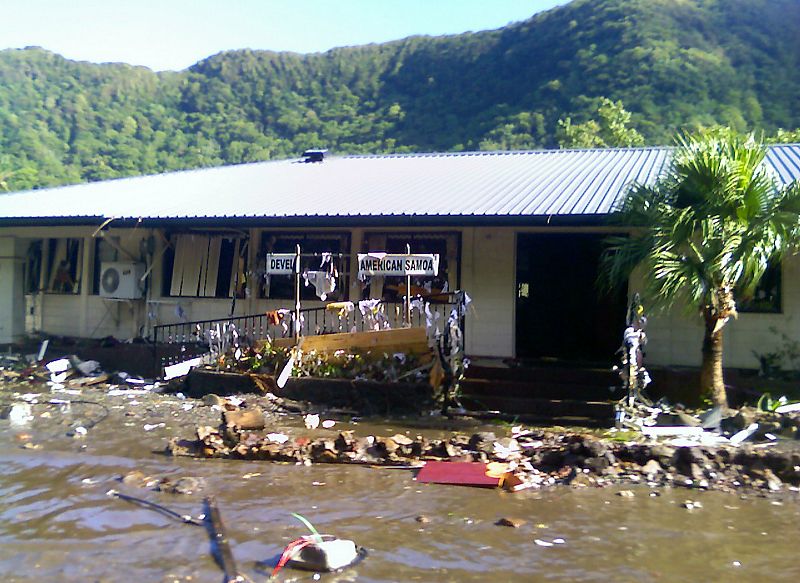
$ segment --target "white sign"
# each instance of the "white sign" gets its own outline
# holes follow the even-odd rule
[[[296,258],[296,253],[267,253],[266,257],[265,274],[270,275],[290,275],[295,273],[294,267]]]
[[[360,278],[366,276],[438,276],[439,254],[397,254],[371,253],[371,254],[358,254],[359,269],[358,274]]]

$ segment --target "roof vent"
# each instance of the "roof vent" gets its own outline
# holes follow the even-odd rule
[[[303,162],[308,163],[322,162],[328,150],[326,149],[309,149],[302,153]]]

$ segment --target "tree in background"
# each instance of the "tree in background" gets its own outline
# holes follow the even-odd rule
[[[25,166],[19,167],[8,155],[0,156],[0,192],[7,192],[31,189],[36,183],[37,176],[35,170],[29,166]]]
[[[602,261],[602,272],[606,284],[625,284],[635,268],[641,267],[648,296],[652,304],[669,307],[680,301],[700,313],[705,324],[702,349],[701,390],[717,405],[727,409],[727,397],[723,379],[723,326],[737,315],[735,291],[751,292],[771,262],[775,261],[797,244],[800,233],[800,186],[797,182],[781,188],[765,164],[766,147],[752,135],[740,135],[729,129],[715,129],[679,138],[668,171],[654,185],[634,184],[618,206],[615,217],[618,224],[637,229],[633,235],[610,237]]]
[[[559,119],[558,124],[559,128],[557,138],[561,148],[631,147],[644,145],[644,138],[635,128],[630,127],[631,113],[624,108],[622,101],[614,101],[602,96],[597,111],[598,120],[593,119],[581,124],[573,124],[571,118]]]
[[[768,143],[780,144],[783,143],[800,143],[800,128],[792,130],[787,130],[779,128],[775,135],[766,137],[765,140]]]

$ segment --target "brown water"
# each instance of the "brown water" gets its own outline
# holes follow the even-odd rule
[[[618,497],[612,489],[577,490],[566,487],[510,494],[495,490],[417,484],[409,471],[333,465],[302,466],[218,460],[173,459],[159,454],[170,435],[191,436],[191,416],[176,399],[156,407],[143,402],[123,408],[121,404],[132,399],[119,398],[110,416],[80,439],[66,438],[63,424],[97,415],[76,405],[62,420],[58,408],[50,407],[52,417],[23,430],[10,428],[8,421],[0,421],[0,579],[4,581],[222,581],[222,573],[210,556],[207,532],[201,527],[185,525],[105,494],[112,488],[159,503],[184,514],[201,514],[203,494],[215,494],[241,571],[254,581],[266,581],[271,568],[261,563],[273,559],[289,541],[307,532],[289,513],[300,512],[324,532],[352,539],[369,550],[369,557],[357,567],[337,575],[322,575],[322,581],[794,581],[800,580],[800,506],[796,494],[781,502],[709,492],[664,489],[657,498],[642,487],[633,498]],[[206,481],[205,491],[193,496],[171,495],[123,485],[116,478],[136,468],[149,475],[202,476]],[[313,574],[285,569],[278,580],[312,581]],[[526,520],[519,530],[493,525],[500,516]],[[19,431],[26,431],[42,448],[34,450],[20,448]],[[680,506],[687,499],[702,501],[702,508],[689,511]],[[396,422],[375,429],[389,435],[403,428]],[[142,424],[162,421],[167,426],[144,432]],[[539,546],[534,541],[564,540],[562,544]],[[415,518],[425,514],[431,521],[422,525]],[[292,432],[299,432],[297,420],[291,420]]]

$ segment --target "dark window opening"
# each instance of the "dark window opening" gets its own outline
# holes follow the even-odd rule
[[[753,291],[749,294],[741,294],[737,299],[737,310],[746,313],[781,313],[782,309],[781,294],[782,281],[781,268],[781,263],[773,265],[769,265]]]
[[[460,282],[459,266],[460,262],[460,233],[369,233],[365,240],[365,252],[385,252],[393,254],[405,254],[410,246],[411,254],[439,254],[439,271],[436,277],[411,277],[411,294],[426,296],[436,302],[438,294],[444,291],[453,291],[459,288]],[[386,301],[402,301],[406,293],[406,281],[404,277],[373,277],[368,285],[363,286],[362,298],[381,298]]]
[[[335,290],[326,296],[326,301],[339,301],[348,299],[350,256],[350,237],[348,233],[263,233],[261,240],[260,251],[258,255],[259,266],[263,269],[266,253],[295,253],[298,243],[301,248],[301,256],[300,271],[316,271],[321,269],[322,253],[331,253],[338,272]],[[293,299],[295,295],[295,275],[272,275],[261,278],[259,297],[273,299]],[[313,285],[307,285],[301,278],[300,300],[319,300]]]
[[[48,256],[47,269],[48,277],[46,290],[51,293],[76,294],[80,293],[83,255],[83,240],[75,238],[67,239],[48,239]]]

